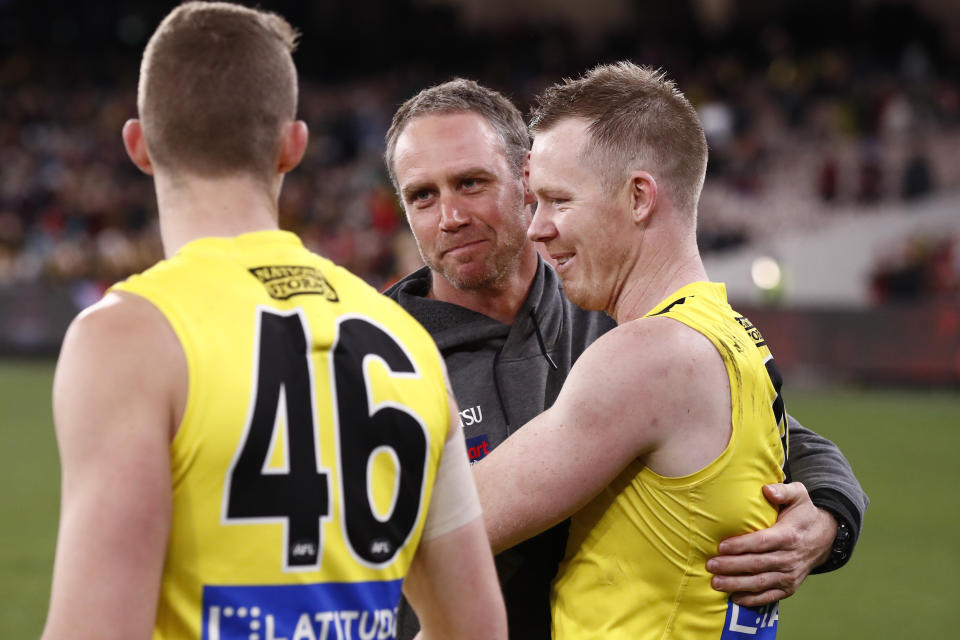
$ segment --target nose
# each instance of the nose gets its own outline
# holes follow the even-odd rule
[[[527,235],[529,239],[535,242],[545,242],[556,237],[557,231],[554,222],[552,213],[549,206],[544,206],[539,202],[535,209],[534,215],[527,230]]]
[[[465,212],[457,201],[455,197],[441,195],[440,200],[440,218],[439,223],[441,231],[450,232],[454,232],[470,223],[469,215]]]

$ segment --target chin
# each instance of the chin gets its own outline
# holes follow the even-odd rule
[[[572,286],[565,282],[564,285],[564,292],[569,300],[579,307],[585,310],[594,311],[603,310],[602,306],[598,304],[598,299],[595,295],[591,296],[590,293],[597,293],[594,291],[589,291],[589,287],[584,287]]]
[[[471,289],[475,287],[475,281],[481,280],[483,275],[481,270],[470,264],[445,262],[441,260],[435,260],[427,261],[423,261],[435,275],[438,275],[458,289]]]
[[[490,284],[495,278],[488,270],[464,268],[446,270],[443,275],[452,285],[458,289],[468,291],[482,288]]]

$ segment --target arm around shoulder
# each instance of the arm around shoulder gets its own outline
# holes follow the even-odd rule
[[[715,349],[706,339],[670,319],[646,319],[618,327],[597,340],[578,358],[553,406],[522,427],[473,468],[493,550],[498,553],[544,530],[579,510],[636,460],[649,464],[668,438],[666,426],[676,424],[675,415],[689,413],[689,369],[678,355],[713,358],[720,376],[726,375]],[[725,377],[721,378],[720,396],[729,404]],[[686,343],[692,335],[706,345]],[[697,392],[694,402],[706,395]]]
[[[153,626],[171,513],[169,445],[181,407],[176,405],[186,384],[186,362],[176,337],[160,312],[141,297],[113,293],[75,319],[65,337],[54,380],[54,415],[62,472],[61,512],[51,597],[44,638],[116,638],[149,637]]]

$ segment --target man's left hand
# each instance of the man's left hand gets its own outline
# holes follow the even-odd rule
[[[729,538],[720,543],[717,556],[707,561],[707,569],[714,574],[711,584],[715,590],[733,593],[733,601],[740,606],[762,606],[792,595],[811,571],[829,558],[833,541],[836,535],[837,522],[831,513],[814,506],[803,483],[771,484],[763,487],[764,494],[771,504],[781,507],[777,522],[767,529]]]

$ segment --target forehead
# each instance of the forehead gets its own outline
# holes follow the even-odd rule
[[[559,179],[565,182],[575,181],[598,180],[598,173],[591,162],[584,162],[584,149],[590,138],[587,121],[576,118],[566,118],[547,130],[537,133],[534,138],[530,158],[530,185],[535,190],[542,188],[554,188],[563,185],[555,184]]]
[[[470,112],[459,112],[450,114],[433,114],[418,116],[409,122],[398,137],[394,154],[394,167],[400,184],[416,180],[435,179],[443,175],[452,175],[467,169],[484,168],[492,172],[509,170],[501,139],[487,120],[478,114]]]

